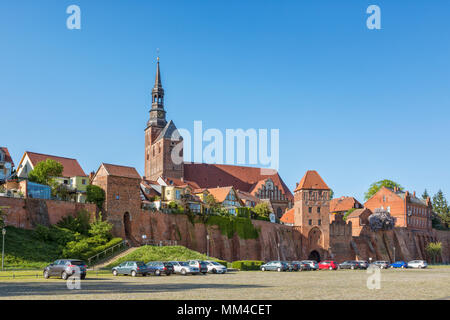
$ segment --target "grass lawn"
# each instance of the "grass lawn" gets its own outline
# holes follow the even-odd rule
[[[202,260],[218,260],[218,259],[209,257],[196,251],[191,250],[183,246],[167,246],[163,247],[153,246],[143,246],[129,254],[119,259],[113,263],[105,267],[105,269],[109,269],[125,261],[143,261],[146,263],[150,261],[184,261],[197,259]]]
[[[348,270],[330,271],[326,270],[298,272],[235,272],[222,275],[183,275],[138,277],[122,276],[115,277],[108,273],[88,272],[87,279],[82,281],[80,290],[67,290],[66,282],[59,279],[46,279],[39,278],[0,280],[0,299],[165,299],[170,300],[187,299],[201,300],[216,299],[233,300],[237,299],[250,300],[259,299],[264,300],[279,299],[283,300],[318,299],[352,300],[365,299],[373,300],[384,299],[402,300],[415,299],[450,299],[450,267],[441,267],[420,270],[414,269],[395,269],[381,270],[381,289],[368,289],[367,280],[370,274],[363,270]]]

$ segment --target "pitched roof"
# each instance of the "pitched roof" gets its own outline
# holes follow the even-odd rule
[[[346,197],[342,196],[344,197],[332,199],[330,202],[330,212],[336,212],[347,211],[351,209],[352,208],[361,208],[362,204],[358,202],[355,198],[351,197]]]
[[[14,168],[14,163],[10,154],[7,148],[5,147],[0,147],[0,151],[1,149],[5,154],[5,162],[7,162],[11,163]]]
[[[217,164],[195,163],[184,163],[184,176],[186,180],[195,181],[201,188],[210,188],[232,186],[237,190],[253,193],[257,191],[255,187],[259,182],[264,181],[270,178],[273,182],[285,195],[289,200],[293,201],[293,195],[281,178],[276,170],[254,167]]]
[[[62,175],[64,177],[87,176],[76,159],[56,156],[52,155],[43,154],[27,151],[26,151],[21,161],[22,162],[26,153],[31,162],[33,167],[35,167],[37,163],[50,159],[60,163],[64,167]]]
[[[138,173],[134,167],[132,167],[102,163],[108,174],[109,175],[114,176],[131,178],[136,179],[141,179],[141,177]]]
[[[225,200],[227,196],[233,188],[232,186],[226,186],[228,187],[209,188],[208,189],[209,193],[213,195],[217,202],[221,203]]]
[[[163,129],[155,140],[155,142],[161,139],[169,139],[175,141],[177,141],[182,140],[182,136],[180,134],[173,121],[171,120],[170,120]]]
[[[240,190],[236,190],[236,192],[238,196],[241,200],[245,200],[252,201],[256,203],[259,203],[260,201],[260,199],[251,194],[251,193]]]
[[[296,191],[304,189],[313,189],[324,190],[328,190],[330,189],[318,173],[314,170],[308,170],[301,180],[297,186],[295,190]]]
[[[187,186],[191,187],[193,189],[200,189],[200,187],[196,182],[183,179],[173,178],[162,178],[167,185],[168,186],[186,187]]]
[[[347,219],[351,218],[355,218],[359,217],[362,214],[367,212],[371,213],[369,215],[372,213],[370,209],[366,208],[359,208],[361,209],[356,209],[347,216]]]
[[[294,224],[294,208],[291,208],[283,214],[283,215],[280,219],[280,221],[286,224]]]

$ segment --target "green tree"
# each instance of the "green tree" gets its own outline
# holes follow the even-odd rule
[[[224,209],[222,204],[218,202],[217,201],[215,197],[211,194],[208,194],[205,199],[205,202],[210,213],[221,213],[223,210]]]
[[[330,191],[330,200],[334,198],[334,192],[331,188]]]
[[[269,205],[265,202],[261,202],[254,207],[252,211],[258,216],[268,218],[271,212]]]
[[[440,220],[442,226],[448,229],[450,226],[450,208],[444,194],[441,189],[433,196],[432,201],[433,211],[437,216]]]
[[[437,259],[441,254],[442,250],[442,243],[440,242],[431,242],[426,246],[426,250],[427,254],[431,257],[433,263],[436,263]]]
[[[100,210],[102,209],[104,201],[105,201],[105,191],[100,187],[96,185],[88,185],[86,189],[86,200],[87,202],[96,204],[97,208]]]
[[[50,186],[52,186],[55,177],[61,177],[64,169],[63,165],[58,162],[51,159],[45,159],[47,160],[37,163],[33,170],[28,174],[28,179],[33,182]]]
[[[427,189],[425,189],[423,194],[422,195],[422,199],[425,200],[429,197],[430,197],[427,191]]]
[[[399,190],[403,191],[403,187],[399,184],[391,180],[385,179],[371,184],[368,190],[365,194],[365,200],[369,199],[374,195],[383,187],[388,187],[386,188],[394,189],[396,186]]]

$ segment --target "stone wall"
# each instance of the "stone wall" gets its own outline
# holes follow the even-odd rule
[[[357,258],[367,260],[370,258],[373,260],[388,260],[386,261],[400,260],[409,261],[417,259],[422,259],[430,262],[430,257],[427,256],[425,248],[428,243],[439,241],[442,243],[442,253],[439,262],[450,263],[450,232],[434,230],[428,231],[422,231],[410,230],[406,228],[396,228],[392,230],[373,232],[368,228],[364,228],[359,237],[352,237],[356,246],[355,251]]]
[[[0,206],[5,206],[9,208],[3,210],[7,213],[5,219],[6,225],[11,225],[20,228],[29,229],[33,229],[39,224],[48,226],[52,224],[56,224],[62,217],[70,215],[75,216],[77,212],[83,209],[95,214],[96,210],[95,204],[88,204],[40,199],[33,199],[29,198],[25,199],[12,198],[8,197],[0,197]]]
[[[207,239],[206,235],[209,235],[209,252],[211,256],[229,261],[242,260],[275,260],[279,259],[286,260],[294,260],[302,258],[306,258],[302,248],[303,239],[300,234],[291,227],[263,221],[252,221],[253,225],[260,230],[258,239],[241,239],[236,235],[230,239],[219,230],[218,226],[199,223],[193,224],[186,215],[170,214],[142,210],[137,214],[131,214],[131,231],[134,241],[142,242],[142,235],[146,235],[147,239],[158,240],[176,240],[178,245],[182,245],[199,252],[206,253],[207,249]],[[120,217],[115,217],[113,222],[117,228],[121,221]]]

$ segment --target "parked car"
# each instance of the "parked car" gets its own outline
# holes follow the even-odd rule
[[[415,260],[408,262],[407,265],[408,268],[427,268],[428,265],[426,261],[422,260]]]
[[[359,260],[357,261],[359,264],[359,268],[362,269],[367,269],[369,267],[369,263],[367,261],[363,260]]]
[[[298,271],[307,271],[311,270],[311,268],[310,264],[306,263],[307,262],[298,261],[294,261],[291,263],[294,263],[298,265]]]
[[[191,266],[199,268],[199,273],[206,274],[207,274],[208,270],[207,263],[206,265],[205,261],[199,260],[189,260],[188,263]]]
[[[338,266],[336,262],[331,260],[325,260],[320,262],[319,263],[319,269],[326,269],[333,270],[337,270]]]
[[[138,275],[146,276],[150,271],[144,262],[140,261],[125,261],[117,266],[112,268],[112,273],[115,277],[121,274],[124,275],[130,275],[134,277]]]
[[[190,266],[187,262],[181,261],[170,261],[174,268],[174,273],[178,273],[182,275],[193,274],[198,274],[199,272],[199,268],[194,266]]]
[[[314,260],[303,260],[299,262],[307,264],[310,266],[311,270],[315,271],[319,269],[319,267],[318,263]]]
[[[155,261],[151,261],[146,264],[146,265],[151,273],[152,273],[157,276],[161,276],[159,275],[164,274],[167,276],[169,276],[174,273],[174,269],[173,265],[169,262]]]
[[[403,269],[408,267],[408,264],[406,262],[402,261],[397,261],[393,263],[390,266],[390,268],[401,268]]]
[[[298,271],[300,267],[301,266],[297,264],[289,261],[281,261],[286,264],[287,264],[288,268],[288,271]]]
[[[205,264],[206,262],[208,272],[215,273],[223,274],[227,272],[227,267],[221,264],[216,261],[205,261]]]
[[[352,260],[347,260],[349,261],[344,261],[344,262],[339,264],[338,267],[340,269],[350,269],[354,270],[355,269],[359,269],[360,267],[360,263],[359,265],[358,261]]]
[[[372,263],[371,266],[377,267],[381,269],[384,269],[389,268],[390,265],[389,262],[385,261],[376,261]]]
[[[280,272],[283,271],[287,271],[289,270],[289,266],[285,262],[279,261],[271,261],[267,263],[260,266],[261,271],[276,271]]]
[[[55,261],[44,268],[43,275],[45,279],[47,279],[52,276],[59,277],[66,281],[70,276],[75,275],[79,270],[80,279],[85,279],[86,275],[86,271],[87,267],[85,262],[81,260],[75,259],[61,259]]]

